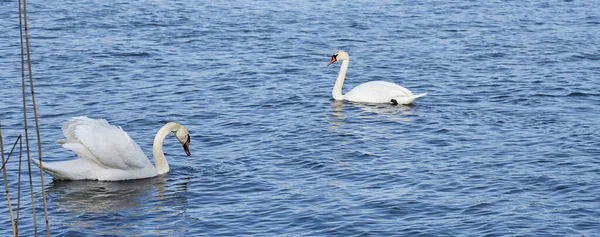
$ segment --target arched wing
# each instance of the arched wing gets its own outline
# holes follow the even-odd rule
[[[105,167],[119,169],[143,168],[151,165],[146,156],[138,145],[129,137],[127,133],[120,128],[109,124],[105,119],[91,119],[87,117],[75,117],[63,124],[63,133],[66,139],[59,141],[64,147],[73,150],[79,157],[90,159]]]

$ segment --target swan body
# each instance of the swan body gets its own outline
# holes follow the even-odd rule
[[[93,119],[86,117],[75,117],[64,123],[62,128],[65,138],[57,141],[63,147],[72,151],[78,155],[79,159],[57,162],[42,162],[43,170],[55,179],[64,180],[94,180],[111,181],[140,179],[152,177],[169,172],[169,167],[162,150],[162,144],[167,135],[172,132],[183,145],[186,154],[190,157],[189,146],[190,139],[188,130],[181,125],[173,122],[168,123],[161,128],[156,135],[153,146],[153,154],[156,167],[152,165],[139,146],[130,138],[128,134],[119,127],[113,126],[103,119]],[[39,161],[34,159],[35,164],[40,167]]]
[[[426,95],[426,93],[414,95],[410,90],[394,83],[382,81],[373,81],[362,84],[354,88],[345,95],[342,94],[342,88],[349,63],[349,55],[344,51],[337,51],[331,58],[329,65],[337,61],[342,61],[339,73],[332,92],[332,97],[336,100],[346,100],[355,102],[372,103],[410,104],[411,104],[418,98]]]

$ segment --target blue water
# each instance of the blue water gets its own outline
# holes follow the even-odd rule
[[[172,167],[168,176],[128,182],[57,182],[45,176],[51,234],[58,236],[505,236],[600,236],[600,18],[599,1],[324,1],[302,0],[278,1],[55,1],[28,1],[28,18],[33,68],[44,161],[72,160],[76,156],[53,142],[62,138],[61,124],[72,116],[103,118],[125,129],[150,157],[153,136],[164,123],[175,120],[191,130],[191,157],[186,157],[179,143],[172,138],[165,141],[165,153]],[[0,1],[0,112],[5,148],[9,149],[22,130],[21,81],[17,1]],[[411,106],[371,105],[332,101],[331,92],[340,65],[325,66],[336,50],[349,51],[351,60],[344,91],[371,80],[393,81],[417,93],[430,93]],[[25,168],[19,230],[24,237],[34,233]],[[33,166],[38,232],[45,236],[39,170]],[[11,197],[15,204],[19,157],[12,156],[8,168]],[[6,201],[0,197],[0,236],[12,235]],[[37,157],[36,139],[31,126],[32,154]]]

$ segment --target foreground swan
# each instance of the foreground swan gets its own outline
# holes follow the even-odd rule
[[[427,93],[415,95],[407,89],[399,85],[390,82],[380,81],[373,81],[362,84],[356,87],[343,96],[342,93],[342,89],[349,62],[349,55],[344,51],[337,51],[330,59],[328,66],[337,61],[342,61],[339,73],[332,92],[332,95],[335,100],[346,100],[355,102],[376,103],[407,104],[411,104],[416,99],[425,95]]]
[[[158,131],[154,140],[153,149],[155,168],[150,162],[139,146],[119,127],[113,126],[103,119],[91,119],[87,117],[75,117],[63,124],[62,130],[66,139],[58,140],[57,143],[77,154],[80,158],[73,160],[58,162],[43,162],[43,170],[55,179],[66,180],[96,180],[113,181],[148,178],[169,172],[169,166],[162,151],[163,141],[169,133],[173,132],[177,140],[181,142],[187,155],[191,155],[189,148],[190,138],[188,130],[181,125],[170,121]],[[34,159],[34,163],[39,167],[39,162]]]

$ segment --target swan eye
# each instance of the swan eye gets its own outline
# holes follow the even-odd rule
[[[337,56],[339,55],[335,54],[334,53],[333,58],[335,58],[337,61]]]

